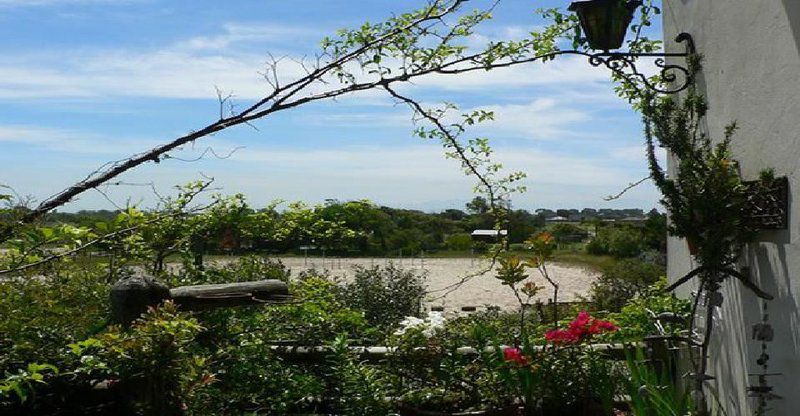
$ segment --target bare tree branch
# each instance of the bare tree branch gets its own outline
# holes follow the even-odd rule
[[[333,98],[378,87],[387,87],[394,83],[407,82],[415,78],[433,74],[456,74],[500,68],[541,60],[546,61],[558,55],[571,54],[590,56],[582,51],[556,51],[530,57],[515,57],[500,61],[488,60],[488,56],[494,56],[493,46],[481,52],[464,56],[455,55],[451,60],[427,67],[413,65],[411,69],[404,67],[402,72],[392,76],[381,74],[378,80],[351,83],[322,92],[310,92],[306,95],[299,95],[308,86],[323,79],[326,75],[348,63],[358,59],[364,53],[414,29],[421,31],[430,23],[435,23],[458,9],[467,0],[455,0],[440,11],[441,0],[432,3],[427,12],[408,23],[362,44],[353,50],[336,57],[323,65],[318,65],[307,74],[285,85],[279,85],[269,94],[237,114],[222,118],[196,131],[191,132],[141,154],[106,164],[75,184],[45,200],[27,213],[18,221],[17,225],[30,223],[40,218],[46,213],[69,202],[78,195],[102,184],[129,170],[147,162],[159,163],[165,154],[182,146],[231,127],[242,124],[249,125],[253,121],[276,112],[292,108],[310,102]],[[0,231],[0,242],[13,235],[14,225]]]
[[[603,200],[610,201],[618,199],[630,190],[638,186],[648,180],[651,179],[652,175],[643,178],[633,183],[629,183],[626,187],[616,194],[603,197]]]

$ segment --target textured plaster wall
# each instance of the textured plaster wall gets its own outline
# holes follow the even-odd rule
[[[743,263],[751,267],[756,283],[777,297],[769,304],[770,322],[775,329],[775,339],[769,346],[771,371],[784,374],[770,379],[783,400],[772,402],[771,415],[800,415],[800,244],[800,82],[800,0],[664,0],[664,26],[667,49],[677,51],[682,47],[670,41],[682,30],[693,35],[698,51],[705,57],[703,72],[699,78],[699,89],[706,94],[710,108],[707,126],[713,137],[721,137],[724,127],[735,119],[740,128],[733,141],[733,149],[746,178],[755,179],[762,168],[773,167],[778,175],[788,175],[790,183],[790,224],[787,231],[764,232],[746,253]],[[719,399],[730,415],[753,415],[754,401],[747,398],[746,385],[757,380],[746,375],[760,371],[755,362],[760,352],[760,344],[750,339],[750,327],[761,318],[762,302],[736,282],[730,281],[724,285],[724,304],[715,318],[717,327],[711,349],[712,361],[710,372],[717,377],[716,388]],[[674,281],[693,267],[685,242],[671,238],[668,244],[668,274]],[[692,288],[688,287],[682,293],[686,296]]]

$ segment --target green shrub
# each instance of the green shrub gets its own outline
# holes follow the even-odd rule
[[[325,385],[324,378],[314,372],[314,368],[306,364],[293,363],[274,353],[261,339],[258,332],[231,336],[225,344],[220,345],[209,367],[216,376],[216,381],[197,396],[192,409],[195,415],[217,415],[268,414],[272,415],[316,413],[307,399],[313,397],[319,397],[324,394]]]
[[[362,267],[356,267],[353,279],[344,285],[342,290],[344,303],[354,309],[362,311],[368,323],[373,326],[384,329],[393,326],[408,316],[419,316],[421,312],[421,303],[425,295],[425,275],[405,270],[391,264],[383,268],[376,266],[370,268]]]
[[[666,313],[672,314],[687,322],[691,313],[691,300],[682,299],[665,290],[667,283],[666,278],[662,277],[656,283],[645,289],[635,298],[630,300],[621,308],[620,312],[610,314],[609,318],[619,326],[620,330],[613,334],[612,340],[623,341],[631,340],[636,341],[641,340],[645,335],[657,334],[663,330],[665,333],[675,335],[687,327],[683,324],[676,322],[662,322],[661,327],[657,327],[656,318],[660,315]]]
[[[597,310],[619,311],[628,301],[641,294],[651,285],[657,282],[660,277],[664,275],[663,267],[633,259],[626,259],[618,262],[604,271],[600,277],[591,286],[591,299]]]
[[[168,301],[159,306],[151,308],[127,330],[115,326],[97,336],[71,345],[71,351],[80,358],[80,365],[74,372],[88,374],[101,380],[117,380],[122,389],[136,399],[136,407],[145,414],[171,414],[180,409],[187,408],[197,392],[214,381],[214,376],[207,371],[207,357],[200,355],[193,346],[196,338],[204,329],[197,320],[179,312],[175,303]]]
[[[596,235],[586,246],[586,250],[588,254],[599,255],[611,255],[620,258],[636,257],[642,252],[645,247],[645,241],[642,231],[633,227],[626,226],[622,227],[607,227],[599,228]]]
[[[14,373],[31,362],[47,362],[61,368],[64,360],[63,349],[69,344],[85,338],[104,326],[109,316],[108,290],[109,286],[105,281],[106,270],[91,264],[78,265],[64,263],[57,274],[43,276],[0,280],[0,375],[6,371]]]
[[[290,283],[290,292],[296,298],[296,303],[273,306],[265,313],[255,315],[249,324],[258,328],[264,340],[279,340],[301,345],[327,345],[342,333],[353,339],[374,339],[376,334],[374,329],[370,327],[364,313],[357,306],[343,301],[342,290],[335,282],[322,277],[309,276]]]
[[[445,241],[445,245],[446,249],[456,251],[466,251],[471,249],[473,244],[472,238],[470,234],[466,233],[460,233],[449,236]]]
[[[358,355],[350,350],[345,337],[338,337],[332,344],[332,353],[327,359],[326,363],[328,370],[326,380],[329,386],[328,393],[335,414],[359,416],[386,415],[391,414],[391,407],[386,398],[390,396],[388,376],[379,366],[367,364],[359,360]]]
[[[630,398],[630,406],[633,416],[658,416],[691,415],[694,408],[692,402],[690,393],[672,383],[676,374],[670,374],[670,371],[657,370],[642,349],[637,348],[633,353],[626,353],[626,360],[629,376],[625,386],[626,392]],[[669,363],[662,368],[671,369],[671,363]]]
[[[562,244],[562,243],[579,242],[584,240],[588,236],[588,232],[583,228],[577,225],[568,223],[559,223],[552,226],[549,231],[555,238],[557,243]]]
[[[179,286],[201,284],[226,283],[274,279],[288,282],[292,272],[279,260],[274,260],[267,257],[255,255],[239,256],[233,261],[219,261],[210,263],[202,270],[186,262],[183,269],[168,277],[171,286]]]

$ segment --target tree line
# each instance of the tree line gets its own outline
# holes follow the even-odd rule
[[[185,249],[199,255],[256,252],[275,253],[308,252],[317,255],[324,250],[330,255],[416,255],[441,251],[468,251],[480,247],[469,235],[475,229],[494,229],[495,220],[485,199],[477,196],[462,209],[446,209],[439,212],[426,212],[378,205],[366,200],[342,201],[330,199],[321,204],[311,205],[300,202],[285,204],[273,203],[261,209],[252,207],[242,195],[219,197],[212,208],[178,221],[160,221],[152,227],[140,230],[145,240],[160,248],[164,258],[175,252]],[[649,247],[660,250],[661,240],[666,234],[663,215],[654,210],[645,216],[637,209],[571,210],[567,212],[600,213],[604,216],[585,216],[581,226],[574,224],[548,224],[549,214],[564,211],[508,209],[506,224],[502,227],[508,230],[509,244],[520,244],[537,232],[548,229],[561,241],[582,241],[591,238],[587,230],[608,228],[618,231],[602,231],[598,234],[604,239],[607,234],[623,235],[629,245],[643,242]],[[74,213],[60,212],[48,214],[44,222],[50,225],[67,224],[99,231],[103,224],[114,220],[122,212],[114,210],[83,210]],[[601,220],[628,217],[638,212],[645,219],[633,233],[624,230],[634,227],[611,224]],[[614,253],[613,248],[605,249],[595,244],[593,255]]]

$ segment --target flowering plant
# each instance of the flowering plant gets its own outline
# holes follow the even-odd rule
[[[617,380],[618,372],[611,362],[600,357],[602,353],[585,347],[595,336],[616,331],[618,327],[609,321],[592,317],[588,312],[582,311],[563,329],[552,329],[544,334],[547,345],[535,346],[526,339],[521,347],[496,348],[498,360],[502,363],[496,370],[508,388],[516,396],[521,398],[528,414],[565,415],[610,415],[613,409],[613,403],[619,384]]]
[[[431,312],[425,318],[407,317],[400,323],[400,327],[393,332],[388,341],[392,351],[386,361],[391,377],[394,391],[401,409],[431,412],[449,412],[482,411],[488,409],[500,409],[513,403],[513,395],[503,389],[504,385],[496,376],[495,368],[503,362],[502,357],[497,357],[493,350],[483,348],[479,345],[471,345],[479,354],[466,354],[459,349],[464,346],[465,339],[451,326],[458,320],[448,321],[441,313]]]
[[[599,319],[592,317],[587,311],[581,311],[573,321],[569,324],[567,329],[554,329],[546,332],[545,339],[549,342],[555,345],[573,345],[586,341],[599,334],[617,331],[619,328],[609,321]]]
[[[429,339],[433,337],[436,333],[444,328],[445,322],[446,320],[442,313],[431,311],[424,319],[412,316],[408,316],[400,322],[400,327],[394,333],[395,336],[402,337],[408,335],[406,334],[418,333],[424,336],[424,338]]]
[[[512,362],[518,365],[523,366],[528,365],[528,360],[519,348],[515,347],[507,347],[503,349],[504,357],[505,362]]]

